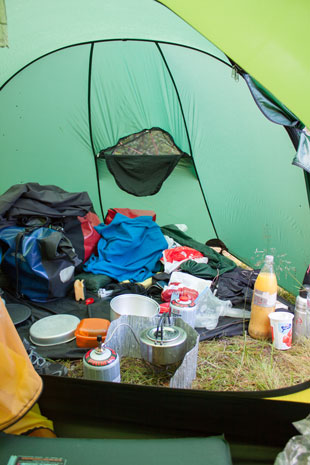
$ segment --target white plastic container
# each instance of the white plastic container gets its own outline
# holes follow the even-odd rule
[[[282,350],[286,350],[291,348],[292,338],[292,327],[294,315],[288,312],[273,312],[268,315],[270,320],[273,344],[276,349]]]

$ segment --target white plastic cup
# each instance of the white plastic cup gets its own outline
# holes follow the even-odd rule
[[[271,327],[272,333],[272,338],[273,344],[276,349],[282,350],[286,350],[291,348],[292,340],[292,329],[294,314],[287,312],[273,312],[268,315],[270,320]]]

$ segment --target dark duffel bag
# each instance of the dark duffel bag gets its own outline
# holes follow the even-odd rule
[[[66,237],[62,231],[49,227],[29,227],[25,228],[16,226],[11,226],[0,229],[0,243],[2,252],[1,269],[7,276],[10,279],[11,287],[15,288],[17,296],[22,296],[34,301],[43,302],[60,298],[65,296],[73,285],[74,277],[76,268],[81,262],[76,253],[70,240]]]

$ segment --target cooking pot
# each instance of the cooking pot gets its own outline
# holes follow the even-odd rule
[[[153,317],[159,313],[159,304],[151,298],[137,294],[122,294],[113,298],[110,303],[110,320],[112,321],[118,318],[123,315],[131,315],[145,317]]]
[[[176,363],[180,361],[184,358],[186,351],[186,344],[187,334],[183,328],[175,326],[164,326],[159,329],[158,325],[153,327],[144,329],[140,334],[140,345],[141,355],[143,359],[155,365],[167,365]]]

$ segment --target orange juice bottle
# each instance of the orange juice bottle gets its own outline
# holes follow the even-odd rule
[[[252,300],[250,321],[248,331],[251,337],[258,339],[267,339],[271,338],[271,330],[270,321],[268,315],[272,312],[274,312],[277,298],[277,280],[273,266],[273,256],[269,255],[266,255],[264,264],[255,282]]]

